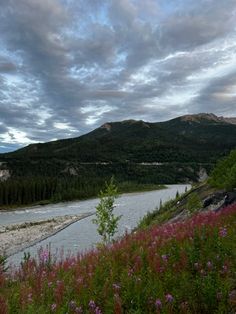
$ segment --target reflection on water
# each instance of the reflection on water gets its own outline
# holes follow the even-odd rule
[[[164,202],[176,196],[176,192],[183,193],[186,187],[190,188],[190,185],[169,185],[167,189],[140,193],[124,194],[119,197],[116,201],[116,207],[114,211],[116,215],[123,215],[119,223],[119,228],[117,236],[121,236],[126,232],[130,232],[147,212],[153,210],[160,205],[160,200]],[[92,222],[93,217],[90,216],[75,223],[51,237],[25,250],[26,252],[30,252],[31,255],[36,255],[37,251],[41,246],[45,247],[50,245],[53,254],[58,249],[63,247],[64,251],[68,251],[75,253],[89,249],[96,243],[101,240],[96,231],[96,226]],[[0,225],[5,225],[13,223],[17,223],[27,221],[33,221],[51,218],[55,216],[84,213],[91,212],[95,212],[95,208],[99,201],[98,199],[91,199],[93,200],[80,201],[48,205],[41,207],[37,206],[30,209],[28,208],[24,210],[16,210],[12,212],[8,212],[0,213]],[[8,258],[9,262],[18,263],[22,258],[24,252],[20,252]]]

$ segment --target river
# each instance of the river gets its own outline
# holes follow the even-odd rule
[[[117,236],[123,235],[126,231],[129,232],[136,226],[140,220],[148,211],[152,211],[159,206],[161,199],[163,203],[175,197],[177,190],[180,194],[185,191],[186,187],[189,189],[191,185],[168,185],[166,189],[147,192],[143,192],[123,194],[116,199],[114,214],[118,215],[122,215],[118,228]],[[97,233],[96,228],[92,221],[94,216],[90,216],[79,221],[69,226],[65,229],[54,235],[24,250],[13,255],[8,258],[8,263],[18,264],[22,259],[24,252],[29,252],[31,256],[35,256],[40,247],[45,247],[50,246],[52,254],[63,248],[65,252],[70,252],[73,254],[83,251],[88,250],[101,240]],[[91,212],[95,213],[95,206],[99,203],[99,199],[91,199],[89,200],[68,202],[64,203],[53,204],[42,206],[35,206],[30,208],[18,209],[11,211],[0,212],[0,226],[4,226],[16,223],[44,220],[57,216],[60,216],[86,213]]]

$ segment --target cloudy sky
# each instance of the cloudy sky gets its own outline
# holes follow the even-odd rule
[[[0,152],[12,150],[36,142],[42,142],[62,138],[79,136],[95,128],[108,121],[118,121],[126,119],[140,119],[153,122],[166,120],[183,114],[203,112],[212,112],[218,115],[236,116],[236,0],[65,0],[0,0]]]

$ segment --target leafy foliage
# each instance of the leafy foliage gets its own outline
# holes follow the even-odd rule
[[[190,213],[192,213],[198,210],[202,207],[202,203],[197,193],[191,193],[189,197],[186,205],[187,209]]]
[[[114,178],[112,177],[109,183],[106,182],[105,190],[100,192],[99,197],[101,202],[97,205],[96,210],[96,218],[92,220],[98,226],[97,230],[100,236],[101,234],[103,241],[105,244],[110,243],[112,238],[116,232],[118,227],[118,221],[120,220],[121,216],[115,216],[113,212],[114,210],[114,203],[115,199],[118,195],[117,188],[115,184],[114,183]]]
[[[219,188],[223,188],[227,190],[231,190],[235,188],[236,188],[236,150],[233,150],[229,155],[218,162],[216,166],[212,172],[210,177],[209,182],[212,186]]]

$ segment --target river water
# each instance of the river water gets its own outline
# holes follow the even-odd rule
[[[89,216],[69,226],[65,229],[54,235],[18,253],[13,255],[8,258],[8,263],[18,264],[22,259],[24,252],[29,252],[31,256],[35,256],[40,248],[50,246],[52,254],[61,249],[64,249],[64,252],[70,252],[75,255],[78,251],[84,251],[91,248],[102,239],[97,235],[96,226],[92,223],[93,216]],[[159,207],[160,201],[165,202],[175,197],[177,190],[180,194],[184,192],[186,187],[189,189],[191,185],[168,185],[166,189],[147,192],[123,194],[116,201],[116,206],[114,211],[115,215],[122,215],[118,228],[117,236],[122,236],[125,232],[129,232],[137,225],[140,220],[147,212]],[[10,224],[47,219],[57,216],[80,214],[95,212],[95,208],[99,201],[97,198],[83,201],[77,201],[39,206],[11,211],[0,212],[0,225],[5,226]]]

